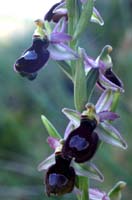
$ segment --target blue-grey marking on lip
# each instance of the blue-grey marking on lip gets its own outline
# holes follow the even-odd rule
[[[59,187],[63,186],[67,184],[68,180],[64,175],[60,174],[53,173],[49,175],[49,185],[54,186],[58,186]]]
[[[86,139],[79,136],[80,135],[76,135],[72,137],[69,143],[69,145],[72,149],[74,147],[79,151],[81,151],[85,149],[89,146],[89,144],[86,140]]]
[[[31,51],[27,51],[23,56],[25,60],[36,60],[38,56],[37,55],[35,51],[35,50]]]

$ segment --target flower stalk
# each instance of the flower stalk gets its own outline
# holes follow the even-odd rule
[[[34,80],[37,76],[38,72],[48,61],[50,59],[54,60],[73,83],[73,94],[75,110],[67,108],[63,108],[62,111],[69,120],[69,122],[64,133],[64,137],[60,134],[46,116],[42,115],[41,118],[44,125],[49,135],[47,142],[54,152],[38,166],[38,171],[46,170],[45,182],[46,188],[46,192],[48,196],[54,195],[58,196],[75,191],[78,200],[121,200],[121,191],[125,184],[124,182],[120,182],[108,193],[95,189],[90,188],[90,178],[102,182],[104,179],[103,175],[93,162],[92,159],[103,142],[125,149],[127,148],[127,144],[121,134],[111,123],[120,116],[116,113],[115,113],[121,93],[124,92],[123,83],[113,71],[112,69],[113,65],[110,54],[113,48],[109,45],[105,45],[96,59],[89,56],[79,42],[91,22],[97,23],[102,26],[104,22],[98,10],[94,7],[95,1],[93,0],[63,0],[53,6],[44,17],[44,21],[39,19],[35,21],[36,27],[32,39],[32,44],[30,48],[26,49],[24,53],[17,60],[14,65],[14,68],[16,72],[30,80]],[[95,104],[92,101],[97,89],[100,95]]]

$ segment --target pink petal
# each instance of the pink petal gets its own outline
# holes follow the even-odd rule
[[[97,189],[93,188],[95,189],[91,188],[90,187],[89,192],[90,200],[110,200],[110,199],[107,194],[103,191],[98,190],[100,189]]]
[[[60,144],[59,140],[50,136],[47,138],[47,141],[50,147],[55,150]]]
[[[119,116],[119,115],[113,112],[107,111],[103,111],[99,113],[98,114],[100,121],[101,122],[107,120],[111,120],[112,121],[120,117]]]
[[[56,43],[67,42],[71,40],[73,38],[71,36],[65,33],[59,32],[53,32],[52,34],[51,32],[50,40],[51,42]]]

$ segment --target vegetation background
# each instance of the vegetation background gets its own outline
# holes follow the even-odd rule
[[[40,119],[40,114],[45,114],[49,120],[53,123],[58,130],[63,135],[66,126],[68,121],[61,112],[62,107],[74,108],[73,103],[73,88],[70,82],[56,64],[51,61],[49,61],[47,66],[41,70],[36,80],[31,82],[21,77],[13,71],[13,65],[15,61],[21,54],[31,43],[31,39],[34,28],[33,22],[29,20],[22,20],[4,17],[0,19],[0,23],[5,23],[8,21],[15,23],[16,29],[11,33],[7,32],[3,35],[0,34],[0,199],[5,200],[36,200],[49,199],[44,193],[43,178],[45,174],[37,172],[37,165],[52,152],[46,143],[47,133]],[[121,97],[117,112],[122,116],[117,121],[116,125],[122,133],[128,144],[129,148],[125,151],[105,144],[100,148],[95,157],[94,161],[99,167],[105,177],[104,183],[98,183],[91,180],[91,184],[96,186],[101,189],[108,191],[117,181],[122,180],[127,181],[127,187],[124,191],[123,195],[123,199],[131,199],[132,180],[131,176],[132,170],[131,154],[132,148],[131,132],[132,128],[132,94],[131,90],[132,84],[132,0],[114,0],[108,1],[104,0],[96,1],[96,6],[100,12],[106,24],[102,27],[95,24],[91,24],[81,41],[81,46],[85,47],[89,55],[96,57],[105,44],[109,44],[113,46],[113,51],[112,56],[114,65],[113,70],[120,76],[124,83],[125,88],[125,92]],[[75,199],[74,194],[68,194],[63,197],[51,198],[50,199]]]

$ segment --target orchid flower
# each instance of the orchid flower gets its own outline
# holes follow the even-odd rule
[[[102,182],[103,180],[104,179],[102,174],[96,166],[91,162],[86,163],[84,164],[80,164],[76,163],[70,159],[68,159],[64,158],[61,151],[62,145],[62,140],[61,142],[57,139],[53,137],[48,137],[48,142],[51,148],[52,147],[55,151],[55,153],[54,153],[47,158],[42,162],[39,164],[38,169],[39,171],[46,170],[45,182],[46,186],[46,191],[49,197],[52,194],[59,196],[70,192],[74,189],[75,183],[75,177],[78,176],[83,176],[91,178]],[[61,149],[60,147],[61,145]]]
[[[65,17],[67,19],[68,18],[67,14],[67,10],[65,9],[60,9],[59,11],[55,12],[55,9],[59,7],[61,7],[66,4],[64,2],[63,0],[61,1],[60,2],[53,5],[45,15],[44,18],[44,20],[46,20],[50,22],[51,20],[56,23],[63,17]]]
[[[51,57],[51,59],[56,60],[67,60],[78,59],[78,55],[66,44],[72,39],[72,37],[65,33],[66,23],[65,19],[63,18],[58,22],[52,30],[48,22],[44,24],[45,23],[41,20],[37,20],[35,21],[36,25],[36,30],[34,31],[33,38],[33,42],[31,47],[26,50],[25,51],[20,58],[19,57],[14,65],[14,67],[15,71],[19,73],[21,75],[26,77],[31,80],[32,80],[37,77],[37,73],[44,65],[45,67],[47,62]]]
[[[119,78],[112,70],[112,65],[113,67],[112,60],[109,54],[112,50],[112,47],[110,45],[106,45],[102,50],[98,57],[95,60],[87,55],[85,51],[84,52],[84,62],[86,75],[89,72],[91,68],[95,68],[99,69],[99,75],[98,86],[99,86],[103,89],[110,89],[114,91],[117,91],[124,92],[123,85],[122,81]]]
[[[45,127],[49,134],[47,142],[54,152],[38,165],[38,171],[46,170],[44,181],[47,195],[50,197],[51,195],[60,196],[73,191],[74,190],[79,200],[108,200],[121,199],[121,190],[125,187],[126,183],[122,181],[118,182],[108,193],[96,189],[90,188],[88,179],[94,179],[101,182],[105,179],[102,174],[93,162],[93,159],[100,145],[103,142],[125,149],[127,148],[127,144],[121,134],[112,124],[113,121],[119,118],[118,114],[114,112],[121,92],[124,91],[122,82],[121,81],[112,70],[112,60],[109,54],[112,50],[111,45],[106,45],[96,59],[89,57],[86,53],[84,49],[79,47],[80,36],[85,32],[90,22],[93,22],[103,26],[104,22],[99,12],[94,6],[95,0],[60,0],[60,2],[53,5],[49,10],[44,17],[44,20],[37,19],[35,22],[36,26],[32,39],[32,44],[17,60],[14,65],[14,70],[22,76],[31,80],[35,79],[39,70],[51,59],[58,62],[57,63],[73,82],[74,87],[74,105],[76,110],[65,108],[62,111],[69,120],[69,122],[64,132],[64,137],[59,133],[48,119],[42,114],[42,120]],[[94,90],[96,83],[103,91],[96,103],[89,102],[93,98]]]
[[[57,153],[55,157],[55,161],[57,162],[49,167],[45,177],[46,189],[47,195],[50,196],[52,194],[59,196],[72,191],[74,187],[75,181],[75,173],[74,168],[70,166],[70,160],[64,159],[61,154],[62,153]]]
[[[95,164],[94,163],[90,161],[91,162],[86,162],[82,164],[79,164],[74,161],[74,158],[73,160],[65,158],[62,156],[65,160],[71,160],[71,164],[75,171],[76,175],[90,177],[88,178],[94,179],[98,181],[103,182],[104,178],[102,174]],[[40,163],[38,167],[38,171],[48,170],[50,166],[54,165],[56,162],[56,155],[60,154],[62,155],[62,150],[64,142],[64,139],[54,138],[56,137],[49,136],[47,140],[47,141],[49,145],[54,151],[54,153],[49,156],[49,157],[45,159]]]
[[[126,143],[117,129],[112,126],[108,121],[113,121],[120,117],[115,113],[110,111],[111,106],[112,102],[112,97],[113,93],[109,90],[105,90],[98,100],[95,106],[89,102],[86,106],[86,110],[81,113],[70,109],[63,109],[63,113],[67,116],[70,121],[65,131],[64,138],[63,140],[60,135],[49,121],[43,115],[42,118],[44,124],[50,135],[47,140],[50,146],[55,152],[38,165],[38,171],[46,170],[46,178],[45,176],[46,190],[48,195],[54,194],[59,196],[69,192],[73,190],[75,182],[75,176],[82,176],[92,178],[103,182],[103,176],[96,166],[90,161],[96,151],[100,141],[104,141],[113,145],[115,145],[125,149],[128,147]],[[109,197],[104,193],[97,191],[90,190],[90,199],[93,200],[98,198],[103,199],[109,200]],[[65,168],[68,173],[65,174]],[[58,165],[62,167],[59,169]]]
[[[52,21],[57,22],[61,19],[59,18],[66,17],[64,18],[68,19],[68,16],[66,6],[66,2],[62,0],[63,1],[61,1],[58,3],[52,6],[50,10],[47,13],[44,18],[44,20],[48,20],[49,21],[54,20]],[[91,22],[97,23],[98,24],[102,26],[104,25],[104,22],[100,14],[96,8],[94,6],[93,8],[93,13],[91,17]],[[80,0],[82,4],[82,10],[84,5],[85,7],[85,4],[87,0]]]
[[[62,111],[68,118],[70,121],[66,129],[65,133],[64,138],[68,138],[72,130],[74,130],[80,126],[80,122],[83,115],[85,116],[85,115],[91,118],[96,120],[97,124],[95,130],[97,133],[99,137],[99,139],[105,142],[121,148],[126,149],[127,148],[127,144],[120,133],[115,127],[111,125],[110,121],[113,121],[119,118],[119,115],[115,113],[110,111],[113,99],[113,92],[109,91],[111,90],[107,90],[102,93],[95,106],[94,104],[88,103],[86,106],[86,110],[82,112],[84,113],[78,113],[80,112],[71,109],[65,108]]]
[[[47,140],[47,141],[50,146],[54,151],[54,153],[52,154],[47,158],[39,164],[38,169],[39,171],[46,170],[46,174],[45,181],[47,194],[50,196],[50,194],[61,195],[69,192],[72,191],[75,184],[75,176],[85,176],[102,182],[103,180],[103,176],[102,174],[96,166],[91,162],[82,163],[80,164],[76,163],[74,159],[70,158],[65,158],[62,151],[65,140],[61,138],[60,134],[57,131],[44,115],[42,118],[44,124],[50,135]]]

